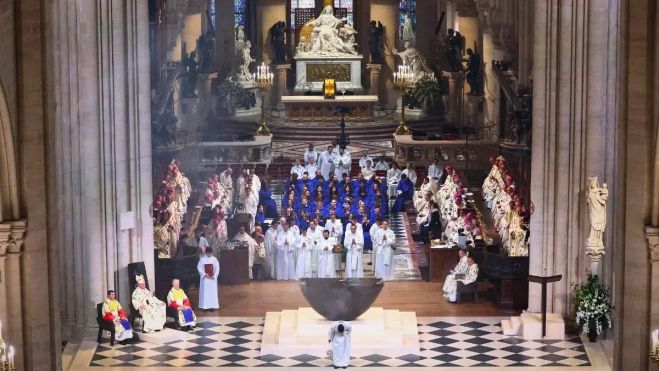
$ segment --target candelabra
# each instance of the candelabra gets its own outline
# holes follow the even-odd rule
[[[394,84],[395,88],[401,90],[401,119],[398,127],[395,132],[396,135],[407,135],[411,134],[411,130],[407,125],[405,121],[405,107],[404,96],[408,88],[410,88],[413,84],[414,74],[410,66],[403,64],[398,66],[398,72],[394,72],[393,76],[394,78]]]
[[[8,346],[4,340],[2,336],[2,324],[0,321],[0,371],[16,371],[16,368],[14,359],[14,355],[15,355],[13,346]]]
[[[256,136],[265,136],[272,135],[270,131],[265,120],[265,114],[264,105],[265,97],[268,91],[272,88],[273,84],[274,76],[270,71],[268,66],[263,63],[259,66],[257,66],[257,72],[253,74],[254,80],[260,93],[261,99],[261,122],[259,127],[256,132]]]
[[[651,360],[655,363],[659,364],[659,330],[654,330],[652,333],[652,345],[651,350],[649,354]]]

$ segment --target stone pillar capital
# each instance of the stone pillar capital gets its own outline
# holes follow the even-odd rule
[[[645,226],[645,236],[647,240],[648,244],[649,255],[650,263],[653,264],[659,262],[659,228],[657,227]]]
[[[26,232],[27,220],[19,220],[17,221],[7,221],[0,224],[0,256],[4,256],[7,252],[12,253],[19,253],[22,249],[24,241],[24,236]]]

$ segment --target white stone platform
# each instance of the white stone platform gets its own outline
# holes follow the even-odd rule
[[[296,66],[296,78],[295,91],[301,92],[309,90],[314,91],[321,91],[324,81],[317,79],[313,79],[309,81],[307,72],[319,67],[313,65],[321,65],[323,70],[331,71],[332,68],[338,68],[349,64],[349,79],[341,78],[330,73],[324,76],[326,78],[334,78],[336,81],[336,95],[338,96],[343,88],[351,91],[364,89],[361,82],[361,76],[363,55],[352,55],[350,56],[324,57],[303,57],[295,56]]]
[[[526,340],[565,340],[565,326],[564,321],[561,315],[557,313],[547,313],[546,322],[546,333],[543,339],[542,334],[542,314],[523,311],[520,317],[513,317],[501,321],[501,326],[503,330],[503,334],[509,336],[520,336]]]
[[[163,345],[169,343],[177,341],[186,341],[190,337],[188,333],[183,331],[174,330],[174,329],[165,328],[158,332],[153,332],[147,333],[137,332],[136,334],[139,336],[140,340],[155,344],[159,344]]]
[[[384,354],[393,357],[409,354],[420,355],[419,337],[417,327],[417,318],[415,312],[401,312],[397,310],[385,310],[381,307],[371,308],[356,320],[350,322],[352,329],[352,347],[351,354],[356,357],[374,354]],[[322,317],[311,308],[301,308],[296,310],[285,310],[281,312],[267,312],[266,315],[261,346],[261,355],[270,354],[287,357],[305,354],[322,357],[326,355],[328,348],[328,331],[332,322]]]

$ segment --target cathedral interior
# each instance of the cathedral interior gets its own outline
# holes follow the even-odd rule
[[[659,371],[659,48],[659,8],[650,0],[0,0],[0,142],[0,370],[173,370],[327,368],[516,370]]]

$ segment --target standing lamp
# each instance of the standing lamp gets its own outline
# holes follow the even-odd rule
[[[260,93],[261,97],[261,122],[259,127],[256,131],[255,135],[260,136],[267,136],[272,135],[270,131],[265,120],[265,116],[264,105],[265,97],[268,91],[272,88],[274,79],[274,75],[270,72],[269,67],[264,62],[259,66],[257,66],[257,71],[254,75],[254,80]]]

